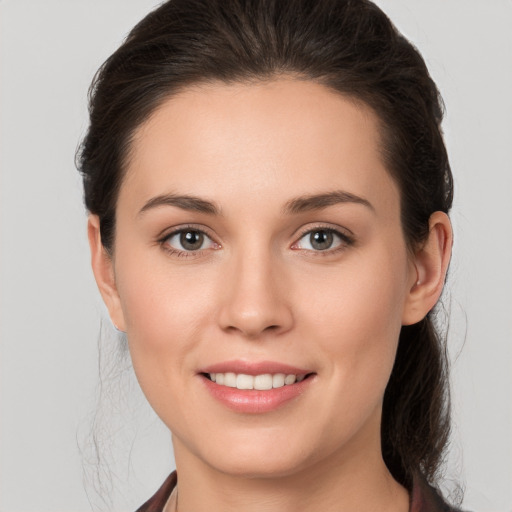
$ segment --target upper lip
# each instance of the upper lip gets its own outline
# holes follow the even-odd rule
[[[305,375],[313,372],[307,369],[301,368],[278,362],[272,361],[262,361],[254,362],[239,360],[233,360],[231,361],[220,362],[205,367],[199,370],[199,373],[226,373],[230,372],[238,374],[243,374],[255,376],[265,374],[274,374],[281,373],[286,374]]]

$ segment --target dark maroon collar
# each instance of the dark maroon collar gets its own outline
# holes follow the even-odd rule
[[[463,512],[452,507],[446,503],[440,493],[433,487],[428,484],[423,476],[421,475],[414,478],[412,491],[411,493],[410,512]]]
[[[177,481],[177,474],[174,470],[167,478],[155,494],[145,503],[139,508],[138,508],[136,512],[162,512],[168,499],[176,485]]]
[[[414,479],[411,497],[410,512],[459,512],[458,510],[451,507],[446,503],[438,492],[425,481],[423,477],[418,477]],[[177,474],[174,470],[167,478],[155,494],[143,505],[135,512],[162,512],[168,499],[176,485],[177,481]]]

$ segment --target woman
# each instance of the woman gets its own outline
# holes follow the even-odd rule
[[[449,433],[448,393],[444,350],[430,316],[441,293],[450,259],[452,236],[448,213],[452,200],[452,178],[440,128],[442,113],[439,96],[420,55],[395,29],[382,12],[368,1],[179,0],[165,3],[141,21],[99,71],[91,93],[90,127],[80,151],[79,168],[83,173],[93,271],[114,325],[126,333],[135,373],[150,404],[172,433],[177,470],[139,511],[254,510],[451,510],[433,489]]]

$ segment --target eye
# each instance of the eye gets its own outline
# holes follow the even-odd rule
[[[162,242],[170,252],[190,252],[213,248],[217,248],[218,246],[211,238],[202,231],[197,229],[187,228],[178,230],[165,237]]]
[[[291,248],[315,251],[326,251],[344,247],[353,243],[351,238],[333,229],[327,228],[318,228],[306,232]]]

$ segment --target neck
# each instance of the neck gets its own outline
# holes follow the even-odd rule
[[[355,461],[345,457],[346,454],[333,454],[329,457],[320,460],[301,471],[295,471],[291,474],[274,477],[252,477],[228,474],[206,465],[199,459],[193,456],[175,439],[175,453],[178,472],[178,503],[177,512],[193,512],[207,510],[214,512],[295,512],[299,510],[321,510],[325,512],[353,511],[364,512],[407,512],[409,508],[409,497],[407,491],[393,479],[381,457],[380,450],[375,456],[358,457]],[[170,499],[168,511],[176,511],[175,503]]]

